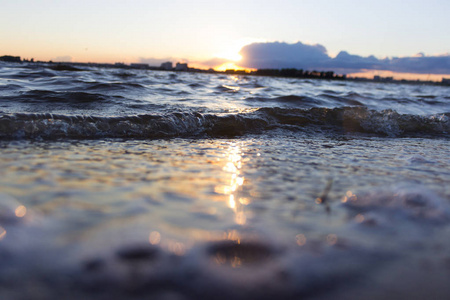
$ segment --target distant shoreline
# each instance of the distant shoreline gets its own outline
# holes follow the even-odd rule
[[[113,68],[124,69],[135,69],[161,71],[187,72],[216,74],[239,75],[262,76],[287,78],[308,79],[335,80],[348,81],[394,83],[419,84],[450,86],[450,79],[442,78],[442,81],[407,80],[403,79],[398,80],[391,77],[374,76],[374,78],[354,77],[348,77],[344,74],[337,74],[333,71],[312,71],[292,68],[274,69],[259,69],[253,71],[230,69],[223,71],[217,71],[211,68],[207,69],[190,68],[187,64],[179,64],[175,67],[168,68],[164,66],[166,63],[162,64],[161,67],[153,66],[146,64],[132,64],[128,65],[123,63],[88,63],[72,62],[34,61],[34,59],[24,60],[17,56],[4,55],[0,57],[0,62],[15,63],[23,63],[40,65],[44,65],[54,70],[65,71],[83,71],[83,67]],[[179,65],[183,67],[178,68]]]

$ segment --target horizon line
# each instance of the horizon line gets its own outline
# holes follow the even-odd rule
[[[126,63],[122,62],[99,62],[91,61],[85,62],[63,61],[54,61],[52,60],[46,61],[23,58],[19,56],[9,55],[1,55],[0,60],[2,62],[25,63],[42,63],[65,64],[89,64],[102,65],[116,67],[129,67],[138,69],[141,68],[147,68],[151,70],[174,71],[200,71],[209,72],[213,71],[219,73],[229,73],[233,72],[238,74],[259,75],[254,73],[259,70],[293,70],[302,71],[308,73],[322,73],[333,72],[336,76],[343,76],[347,79],[362,79],[385,82],[390,81],[422,82],[443,83],[448,84],[450,81],[450,75],[445,74],[423,73],[417,73],[395,72],[388,70],[370,70],[364,69],[358,72],[339,73],[333,70],[328,70],[320,69],[315,70],[292,68],[246,68],[238,66],[235,62],[224,63],[215,67],[203,68],[197,67],[189,68],[189,62],[182,62],[184,59],[175,64],[186,65],[187,70],[175,70],[176,67],[172,69],[163,69],[162,65],[165,63],[174,63],[169,60],[159,65],[150,65],[149,63],[135,62]],[[235,66],[230,68],[219,70],[219,66],[230,64]],[[296,77],[294,76],[289,76],[271,75],[277,77]],[[412,79],[411,76],[417,76],[416,79]],[[425,79],[421,79],[417,77],[428,77]],[[192,65],[199,65],[193,62]],[[403,78],[398,77],[403,75]]]

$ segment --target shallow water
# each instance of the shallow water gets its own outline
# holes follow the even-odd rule
[[[386,299],[446,299],[450,292],[447,280],[450,273],[450,187],[450,151],[448,136],[448,88],[442,87],[319,81],[129,70],[89,70],[82,72],[53,71],[45,68],[13,68],[8,65],[0,71],[3,114],[0,118],[0,255],[0,294],[2,299],[45,299],[59,297],[70,299],[197,299],[201,298],[230,299],[337,299]],[[351,107],[330,95],[361,102]],[[73,93],[87,93],[81,98],[72,99]],[[427,104],[424,99],[432,99],[442,104]]]

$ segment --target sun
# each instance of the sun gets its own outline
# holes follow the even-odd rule
[[[237,62],[241,61],[243,57],[242,57],[239,53],[244,46],[254,42],[258,42],[262,40],[261,39],[251,38],[241,38],[236,40],[227,42],[225,48],[223,44],[222,46],[222,50],[221,50],[213,56],[215,57],[225,59],[230,61]]]
[[[238,66],[233,62],[226,62],[214,68],[217,71],[223,72],[227,70],[243,70],[243,68],[241,68]]]
[[[227,62],[213,68],[215,71],[224,72],[228,70],[241,71],[249,72],[254,71],[257,69],[250,68],[246,68],[238,66],[236,63],[232,62]]]
[[[239,62],[243,60],[243,58],[240,54],[241,49],[245,46],[252,43],[257,42],[266,41],[261,39],[251,38],[242,38],[228,43],[226,47],[223,47],[221,51],[215,54],[214,53],[214,57],[226,61],[220,65],[214,67],[215,71],[220,71],[233,70],[240,71],[244,70],[248,72],[256,69],[243,68],[239,66]]]
[[[220,53],[216,54],[215,57],[225,59],[230,61],[237,62],[241,60],[242,58],[243,57],[239,54],[240,48],[236,51],[236,49],[230,49]]]

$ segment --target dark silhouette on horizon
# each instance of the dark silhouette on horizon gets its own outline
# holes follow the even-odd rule
[[[187,63],[177,63],[174,68],[172,62],[168,62],[162,63],[159,67],[141,63],[132,63],[128,65],[124,63],[84,63],[70,62],[36,61],[32,58],[22,60],[20,56],[5,55],[0,57],[0,61],[12,63],[32,63],[38,65],[44,65],[49,68],[56,71],[85,71],[83,67],[115,68],[130,69],[137,69],[161,71],[189,72],[208,73],[242,75],[263,76],[308,79],[341,80],[366,81],[368,82],[401,83],[445,85],[450,86],[450,79],[446,78],[442,78],[441,82],[433,81],[409,80],[404,79],[400,80],[396,80],[391,77],[385,77],[375,76],[371,79],[358,77],[350,78],[343,74],[337,74],[333,71],[324,71],[308,70],[292,68],[284,68],[278,69],[274,68],[258,69],[255,71],[228,69],[224,71],[217,71],[211,68],[207,69],[190,68]]]
[[[9,62],[22,62],[20,56],[13,56],[9,55],[5,55],[0,57],[0,61]]]

